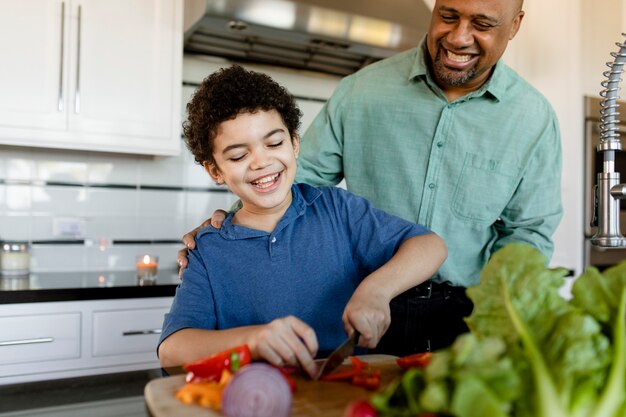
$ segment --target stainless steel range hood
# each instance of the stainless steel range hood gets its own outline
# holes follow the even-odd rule
[[[246,0],[185,0],[185,52],[225,57],[238,61],[263,63],[318,71],[340,75],[350,74],[368,64],[415,46],[427,30],[431,12],[422,0]]]

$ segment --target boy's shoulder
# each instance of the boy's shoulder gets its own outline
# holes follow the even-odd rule
[[[228,212],[226,215],[221,228],[216,228],[211,225],[210,224],[201,228],[198,232],[196,236],[196,244],[203,240],[218,239],[220,235],[223,235],[225,231],[233,227],[232,218],[235,212]]]
[[[303,183],[298,183],[294,185],[304,200],[308,203],[312,203],[318,198],[345,198],[345,195],[350,193],[348,191],[342,188],[334,186],[314,186]]]
[[[206,226],[199,230],[196,236],[196,242],[198,242],[202,239],[203,240],[209,238],[210,240],[210,236],[219,234],[220,230],[210,225]]]
[[[348,204],[357,202],[366,202],[365,199],[343,188],[335,186],[313,186],[302,183],[295,184],[305,203],[309,205],[314,203],[316,200],[328,202],[332,202],[334,204]]]

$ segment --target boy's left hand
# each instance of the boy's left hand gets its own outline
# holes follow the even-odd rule
[[[358,330],[361,335],[357,345],[362,347],[375,348],[380,340],[387,330],[390,324],[391,320],[389,301],[374,290],[360,286],[356,290],[346,306],[342,318],[346,334],[351,334],[354,329]]]

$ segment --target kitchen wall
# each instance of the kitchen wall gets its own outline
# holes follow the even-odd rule
[[[626,0],[604,0],[600,2],[581,0],[525,0],[524,7],[526,14],[519,34],[511,43],[505,57],[506,61],[545,95],[552,104],[558,116],[562,135],[563,158],[562,193],[564,217],[554,237],[556,248],[551,264],[564,266],[581,273],[583,268],[583,191],[583,160],[584,156],[583,135],[583,97],[587,95],[598,97],[601,90],[602,72],[607,70],[605,63],[614,59],[609,54],[620,49],[614,43],[625,41],[622,32],[626,32]]]
[[[184,233],[196,227],[217,208],[229,208],[236,199],[225,187],[216,186],[200,166],[194,163],[191,153],[181,143],[181,154],[177,157],[156,157],[0,146],[0,240],[31,241],[31,269],[35,271],[102,270],[134,270],[134,255],[152,252],[159,255],[161,267],[175,268],[176,253],[181,247],[180,239]],[[296,95],[304,115],[302,129],[306,128],[338,81],[336,77],[256,66],[250,67],[269,73]],[[182,112],[195,87],[207,74],[228,63],[224,60],[187,57],[184,64]]]
[[[556,111],[561,129],[563,156],[562,191],[561,195],[564,209],[564,217],[554,237],[555,249],[551,265],[568,267],[578,273],[582,271],[583,253],[583,95],[582,81],[587,74],[583,74],[583,57],[587,56],[583,48],[583,40],[587,34],[582,33],[583,24],[590,16],[582,14],[586,2],[582,0],[553,0],[548,2],[537,0],[526,0],[524,4],[525,16],[519,33],[509,46],[504,58],[506,62],[546,96]],[[605,48],[610,48],[611,44],[606,43]]]

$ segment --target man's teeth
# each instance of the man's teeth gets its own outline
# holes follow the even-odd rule
[[[265,188],[275,181],[279,175],[279,173],[276,173],[276,174],[269,176],[264,177],[256,181],[253,181],[252,184],[260,188]]]
[[[471,59],[471,55],[458,55],[453,53],[449,51],[447,51],[447,57],[451,60],[458,62],[467,62]]]

